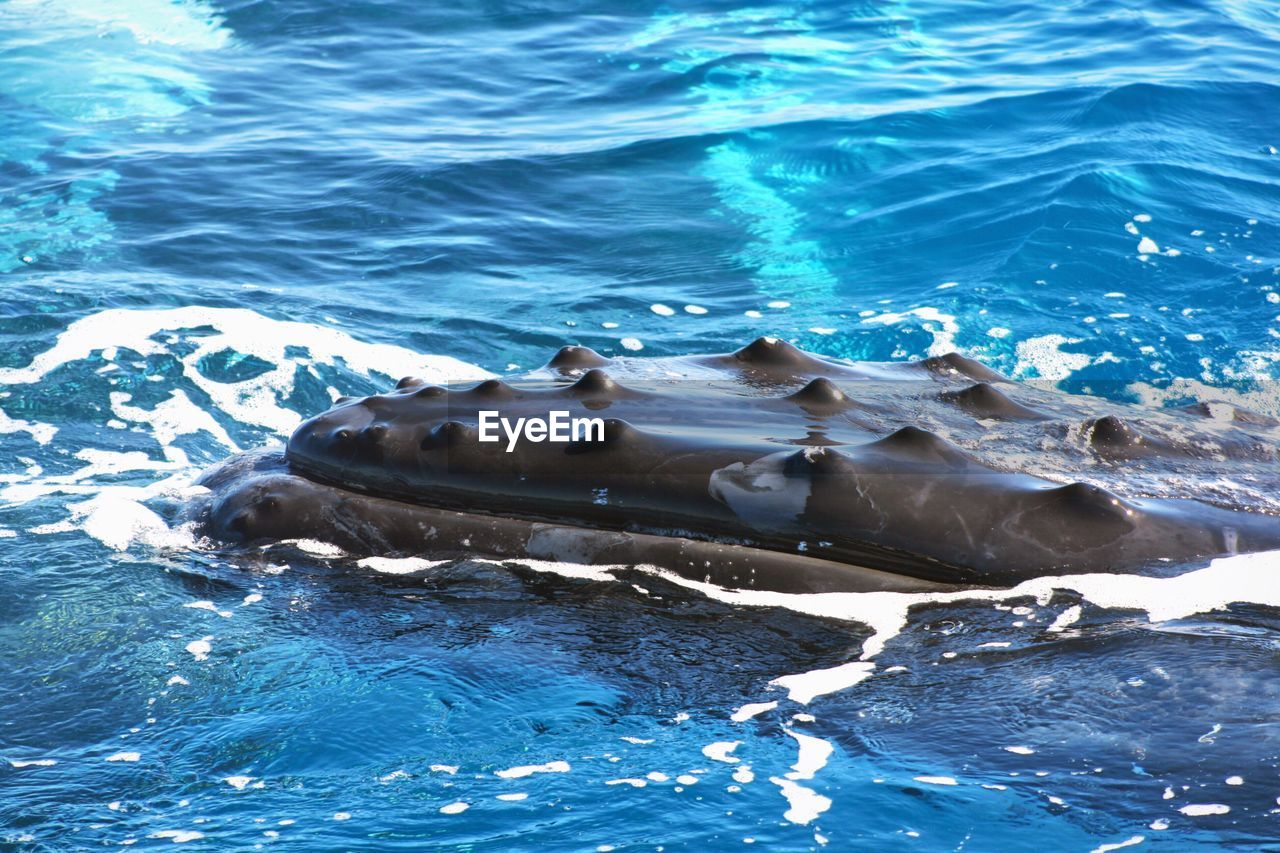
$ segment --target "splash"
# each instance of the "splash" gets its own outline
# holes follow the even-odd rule
[[[240,449],[230,430],[257,427],[250,435],[285,437],[303,417],[288,404],[300,378],[323,382],[318,368],[344,369],[365,377],[395,378],[411,374],[442,382],[489,378],[490,372],[448,356],[423,355],[398,346],[360,341],[333,327],[270,318],[250,310],[197,307],[149,310],[112,309],[74,321],[25,367],[0,369],[0,381],[11,394],[67,368],[88,373],[96,381],[79,390],[87,409],[99,408],[112,416],[101,428],[105,431],[128,429],[148,435],[156,445],[155,452],[110,450],[81,447],[69,455],[83,464],[69,473],[49,474],[33,463],[22,472],[0,475],[0,507],[16,507],[54,495],[75,497],[63,519],[29,528],[35,534],[65,533],[79,530],[120,552],[136,544],[164,548],[189,548],[193,542],[190,529],[172,529],[146,503],[158,498],[188,499],[196,494],[190,482],[204,465],[190,456],[197,440],[210,440],[227,452]],[[136,402],[130,393],[113,389],[116,382],[145,363],[132,360],[135,355],[179,368],[154,372],[150,376],[175,376],[167,398],[148,408]],[[210,375],[209,363],[224,353],[259,360],[267,369],[239,380]],[[12,418],[0,410],[0,433],[27,433],[37,442],[58,449],[57,428],[50,424]],[[92,394],[104,384],[105,406],[93,406]],[[123,485],[117,481],[126,473],[147,482]],[[193,401],[193,395],[210,401],[202,406]]]

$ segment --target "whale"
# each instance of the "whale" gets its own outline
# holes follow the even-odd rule
[[[1162,573],[1197,559],[1280,547],[1280,469],[1275,420],[1216,400],[1162,408],[1061,391],[1052,386],[1010,380],[976,360],[954,353],[908,362],[857,362],[809,353],[780,338],[763,337],[733,352],[675,357],[607,357],[581,345],[564,346],[539,370],[474,383],[442,385],[407,376],[383,394],[338,398],[331,408],[300,423],[284,447],[236,455],[206,471],[193,517],[205,535],[232,548],[300,539],[328,542],[351,555],[553,560],[594,565],[646,565],[723,586],[784,592],[901,591],[1012,584],[1031,577],[1092,572]]]

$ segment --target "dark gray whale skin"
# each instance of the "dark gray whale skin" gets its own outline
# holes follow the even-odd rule
[[[564,347],[541,371],[449,389],[406,377],[389,393],[349,399],[298,426],[284,452],[236,456],[202,478],[211,493],[197,514],[208,535],[234,543],[306,538],[331,542],[354,554],[533,558],[597,564],[650,564],[718,585],[789,592],[935,589],[948,585],[1004,585],[1035,576],[1084,572],[1159,571],[1164,563],[1280,547],[1280,519],[1267,499],[1280,476],[1271,422],[1241,410],[1191,406],[1180,410],[1137,407],[1010,382],[979,363],[954,354],[908,363],[852,363],[814,356],[778,339],[762,338],[732,354],[664,359],[609,359],[583,347]],[[533,441],[481,443],[476,425],[483,409],[513,420],[557,411],[604,419],[603,440]],[[1248,484],[1223,486],[1225,471]]]

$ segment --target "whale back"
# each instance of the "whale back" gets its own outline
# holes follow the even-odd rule
[[[727,354],[673,358],[607,358],[584,347],[565,347],[538,371],[448,388],[408,377],[387,393],[346,400],[297,427],[286,453],[293,472],[349,491],[424,506],[590,527],[734,542],[952,582],[995,582],[1050,572],[1127,569],[1152,562],[1280,546],[1280,521],[1269,514],[1280,476],[1271,427],[1258,421],[1209,419],[1194,411],[1145,408],[1008,380],[975,361],[954,354],[905,363],[852,362],[815,356],[779,339],[763,338]],[[1209,495],[1179,491],[1179,483],[1205,481],[1225,465],[1248,473],[1249,489]],[[553,418],[585,425],[555,441],[522,432],[514,441],[495,421],[512,425]]]

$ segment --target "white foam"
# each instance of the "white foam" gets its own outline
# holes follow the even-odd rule
[[[794,780],[805,780],[812,779],[817,772],[826,765],[834,749],[833,744],[826,740],[797,732],[789,728],[785,728],[786,733],[796,740],[798,745],[798,754],[796,762],[792,765],[792,771],[786,774],[787,778]]]
[[[159,333],[212,328],[216,333],[187,336],[181,339],[194,347],[181,358],[183,376],[211,397],[218,409],[237,421],[264,426],[286,435],[300,422],[302,416],[279,403],[292,389],[298,364],[285,353],[290,348],[306,349],[312,364],[332,365],[341,358],[349,368],[368,375],[382,375],[393,379],[410,374],[438,382],[491,379],[492,373],[448,356],[423,355],[395,345],[364,343],[337,329],[303,322],[275,320],[248,309],[193,306],[169,309],[110,309],[75,321],[58,336],[53,347],[39,354],[24,368],[0,368],[0,383],[25,384],[36,383],[60,367],[111,347],[132,349],[144,356],[164,354],[171,345],[154,340]],[[275,366],[261,375],[230,384],[208,378],[198,368],[203,359],[225,350],[259,358]]]
[[[1150,622],[1161,622],[1224,609],[1235,602],[1280,607],[1280,584],[1273,583],[1280,566],[1280,552],[1274,551],[1217,558],[1205,567],[1167,578],[1099,573],[1035,578],[1005,590],[980,589],[922,593],[877,592],[792,594],[751,590],[730,590],[659,571],[666,579],[724,602],[743,606],[780,607],[815,616],[853,621],[868,625],[873,632],[863,645],[863,662],[875,656],[906,626],[909,610],[918,605],[972,601],[1002,601],[1028,597],[1048,601],[1056,590],[1073,591],[1098,607],[1143,611]],[[826,676],[844,670],[844,666],[797,676],[785,676],[773,683],[800,685],[797,701],[810,694],[805,681],[812,677],[817,685],[844,690]],[[851,667],[845,688],[861,681],[866,675],[858,677],[861,667]]]
[[[237,790],[243,790],[247,787],[254,781],[254,777],[243,775],[237,775],[233,776],[225,777],[222,781],[229,785]]]
[[[57,432],[57,428],[48,424],[11,418],[0,409],[0,434],[11,434],[21,432],[27,433],[41,445],[48,444]]]
[[[160,402],[152,411],[128,404],[132,395],[121,392],[111,392],[109,396],[112,411],[122,420],[150,425],[152,434],[161,445],[169,445],[177,436],[205,432],[210,434],[224,446],[234,451],[240,449],[221,425],[207,412],[195,405],[182,389],[174,389],[167,400]]]
[[[538,765],[528,765],[518,766],[495,772],[496,776],[506,779],[523,778],[538,773],[562,773],[569,772],[571,768],[568,762],[561,760],[557,760]]]
[[[39,759],[25,760],[9,759],[9,764],[16,769],[20,769],[30,767],[45,767],[57,765],[56,759]]]
[[[528,794],[521,792],[515,792],[513,793],[506,793],[497,795],[496,799],[503,801],[521,801],[528,798]]]
[[[1061,346],[1081,343],[1083,339],[1069,338],[1060,334],[1049,334],[1044,336],[1034,337],[1018,342],[1015,349],[1017,360],[1013,373],[1018,377],[1032,377],[1053,381],[1057,381],[1068,378],[1074,372],[1092,363],[1092,357],[1086,354],[1065,352],[1061,351]]]
[[[469,809],[470,805],[465,802],[458,801],[444,806],[439,809],[439,813],[451,815],[454,814],[459,814]]]
[[[1191,804],[1181,807],[1179,810],[1182,814],[1195,817],[1202,816],[1224,815],[1232,811],[1228,805],[1212,803],[1213,804]]]
[[[703,755],[712,760],[727,763],[737,763],[741,760],[731,754],[741,743],[741,741],[719,741],[707,745],[702,748]]]
[[[361,559],[357,562],[358,566],[376,571],[380,573],[399,575],[429,570],[450,562],[449,560],[431,560],[415,557],[394,558],[380,557],[369,557]]]
[[[620,340],[621,347],[630,351],[641,351],[644,347],[643,343],[638,339],[633,337],[625,337]]]
[[[933,340],[927,351],[927,356],[937,356],[946,354],[955,350],[955,337],[961,331],[954,315],[946,314],[933,307],[923,306],[900,312],[886,312],[860,320],[863,324],[891,326],[901,323],[912,317],[922,320],[921,328],[933,335]]]
[[[1065,609],[1062,613],[1057,616],[1053,622],[1046,630],[1050,633],[1059,633],[1077,622],[1081,616],[1082,612],[1082,608],[1078,605],[1074,605]]]
[[[520,558],[521,559],[506,562],[514,562],[538,572],[553,574],[572,579],[606,581],[616,581],[615,576],[611,572],[628,567],[620,565],[594,565]],[[480,559],[477,562],[500,566],[504,565],[504,561]]]
[[[760,714],[778,707],[778,701],[768,701],[770,702],[751,703],[745,704],[739,708],[732,714],[730,719],[734,722],[744,722]]]
[[[768,683],[788,690],[788,698],[805,705],[816,697],[852,687],[869,677],[875,668],[874,664],[863,662],[852,662],[831,668],[778,677]]]
[[[777,785],[788,802],[789,807],[784,814],[786,821],[802,825],[808,824],[830,808],[832,800],[789,779],[778,777],[771,777],[770,781]]]
[[[645,779],[633,778],[617,778],[619,779],[606,780],[605,784],[609,786],[622,785],[628,785],[635,788],[641,788],[646,787],[648,783]]]
[[[292,545],[304,552],[314,556],[330,558],[339,558],[345,555],[344,550],[334,544],[314,539],[281,539],[279,544]]]
[[[1026,746],[1014,745],[1012,746],[1007,746],[1003,747],[1004,751],[1020,755],[1030,755],[1035,753],[1035,750]]]
[[[947,776],[924,775],[914,776],[914,780],[921,783],[942,786],[957,786],[959,783],[955,778]]]
[[[190,527],[171,528],[143,502],[164,495],[192,496],[201,490],[189,484],[198,467],[174,441],[182,436],[206,433],[229,450],[238,449],[218,417],[228,422],[255,424],[286,434],[302,419],[300,414],[284,407],[282,401],[293,390],[296,371],[341,360],[354,371],[391,377],[413,374],[441,381],[489,378],[488,372],[446,356],[424,356],[396,346],[362,343],[336,329],[299,322],[274,320],[246,309],[196,307],[149,310],[112,309],[75,321],[58,336],[53,346],[34,357],[25,368],[0,368],[0,384],[38,383],[60,367],[100,352],[109,357],[126,348],[150,357],[171,353],[181,361],[183,376],[213,400],[213,412],[200,409],[181,388],[172,390],[169,397],[150,409],[133,404],[131,395],[119,391],[107,394],[114,422],[137,424],[161,445],[162,460],[140,451],[119,452],[82,448],[73,455],[88,464],[69,474],[41,477],[38,467],[8,481],[0,493],[0,502],[18,505],[51,494],[83,495],[85,500],[67,505],[68,518],[31,528],[38,535],[81,530],[113,550],[124,550],[136,543],[161,548],[187,549],[195,544]],[[199,368],[206,357],[225,350],[262,359],[273,367],[259,376],[230,384],[206,377]],[[97,485],[98,478],[146,470],[170,475],[146,486]],[[0,433],[26,431],[43,443],[54,440],[54,427],[13,420],[0,412]],[[286,357],[291,346],[308,351],[308,359]]]
[[[159,839],[169,839],[175,843],[184,843],[203,839],[205,837],[202,832],[193,830],[160,830],[149,835],[150,838]]]
[[[210,7],[199,0],[131,0],[127,3],[104,3],[88,0],[14,0],[14,5],[29,7],[43,6],[48,12],[64,19],[79,19],[100,29],[118,28],[129,32],[140,44],[161,44],[191,50],[207,51],[223,48],[229,43],[231,35]]]
[[[211,652],[211,641],[213,637],[207,636],[199,640],[195,640],[190,642],[185,646],[185,650],[192,655],[196,661],[202,661],[206,660]]]
[[[135,763],[139,761],[141,757],[140,752],[130,751],[121,751],[108,756],[104,760],[108,762],[114,762]]]

